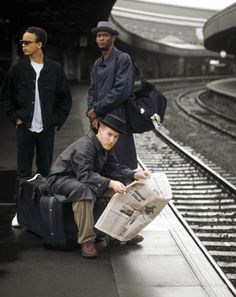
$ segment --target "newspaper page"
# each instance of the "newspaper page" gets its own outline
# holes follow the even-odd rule
[[[161,172],[155,172],[157,173],[152,173],[150,178],[137,181],[135,181],[128,186],[126,193],[115,193],[112,197],[106,208],[95,225],[96,228],[116,239],[122,241],[126,241],[131,239],[155,218],[168,203],[172,197],[171,187],[165,173]]]

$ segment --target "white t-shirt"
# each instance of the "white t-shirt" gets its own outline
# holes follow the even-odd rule
[[[35,63],[35,62],[31,60],[31,64],[34,69],[36,73],[35,92],[35,93],[34,112],[30,130],[33,132],[37,132],[38,133],[42,131],[43,130],[43,126],[41,108],[39,95],[38,86],[38,79],[40,75],[40,71],[41,71],[44,65],[44,64]]]

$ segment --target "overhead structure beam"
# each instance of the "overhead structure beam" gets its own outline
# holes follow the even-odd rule
[[[95,26],[99,20],[107,20],[111,10],[116,0],[105,0],[101,1],[95,0],[9,0],[1,7],[0,14],[0,33],[4,34],[5,38],[20,34],[29,26],[39,26],[45,28],[49,34],[51,34],[54,40],[60,39],[62,35],[70,33],[76,35],[86,34],[90,33],[91,28]]]

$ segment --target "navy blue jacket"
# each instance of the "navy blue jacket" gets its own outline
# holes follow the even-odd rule
[[[114,46],[110,55],[106,61],[101,57],[96,60],[93,67],[91,75],[91,84],[89,89],[88,98],[88,110],[94,107],[95,113],[100,117],[104,117],[107,113],[111,113],[125,120],[125,108],[124,103],[131,93],[133,85],[133,66],[132,61],[130,57],[127,53],[120,51]]]
[[[19,118],[30,128],[33,116],[35,96],[35,84],[36,74],[30,63],[30,57],[25,57],[11,67],[4,79],[1,87],[0,100],[0,104],[13,124],[15,124],[17,118]],[[59,130],[65,121],[70,111],[72,103],[72,100],[68,81],[60,65],[54,61],[44,56],[44,65],[39,77],[38,82],[43,124],[44,130],[48,127],[57,127]]]
[[[129,122],[126,115],[126,106],[125,102],[132,92],[134,77],[133,63],[128,53],[122,52],[115,47],[114,46],[107,60],[105,60],[101,57],[95,61],[91,75],[91,83],[88,94],[88,110],[93,108],[98,117],[103,117],[108,113],[113,114],[126,121],[126,128],[127,132],[130,132]],[[120,135],[119,139],[114,148],[114,152],[120,164],[125,165],[133,169],[137,168],[137,158],[134,140],[132,134],[127,135]]]

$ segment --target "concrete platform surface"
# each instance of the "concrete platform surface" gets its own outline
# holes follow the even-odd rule
[[[236,98],[236,78],[230,78],[226,79],[216,80],[208,83],[207,85],[208,89],[209,89],[217,93],[221,94],[234,98]]]
[[[86,259],[81,256],[79,248],[69,251],[60,251],[48,250],[44,248],[40,237],[23,229],[12,230],[10,224],[14,212],[12,206],[1,206],[0,235],[1,239],[0,248],[0,289],[2,297],[39,297],[43,296],[54,297],[75,297],[79,296],[86,297],[106,296],[113,297],[190,297],[217,297],[233,297],[219,276],[174,215],[168,205],[158,217],[140,233],[146,238],[142,243],[136,246],[107,246],[105,241],[99,242],[97,246],[99,255],[97,259]]]

